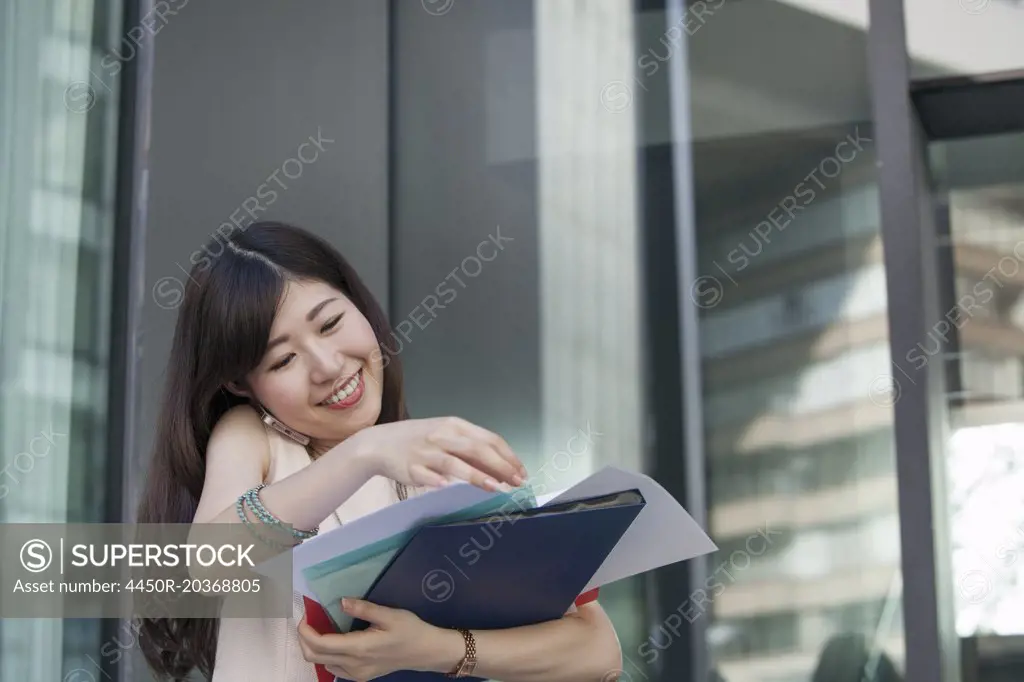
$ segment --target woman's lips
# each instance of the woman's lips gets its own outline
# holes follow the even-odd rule
[[[334,410],[342,410],[353,406],[361,400],[365,390],[365,382],[362,369],[357,374],[358,380],[355,388],[351,395],[333,404],[325,404],[324,407]]]

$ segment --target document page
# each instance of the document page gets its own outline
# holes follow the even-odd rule
[[[516,510],[636,489],[643,495],[646,505],[586,587],[587,590],[667,565],[713,552],[718,548],[688,512],[659,484],[649,476],[607,466],[564,491],[536,498],[529,485],[507,492],[491,493],[461,481],[390,506],[311,539],[291,550],[293,590],[321,603],[339,623],[346,621],[336,604],[341,597],[365,593],[394,554],[418,527],[432,522],[472,518],[498,512],[511,513]],[[286,554],[258,566],[256,571],[273,574],[274,561],[288,560]]]

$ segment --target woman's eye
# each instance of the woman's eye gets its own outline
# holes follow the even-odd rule
[[[344,313],[337,315],[326,322],[324,324],[321,328],[321,333],[327,332],[336,327],[342,318]]]
[[[290,354],[270,367],[270,371],[275,371],[282,368],[288,364],[293,356]]]

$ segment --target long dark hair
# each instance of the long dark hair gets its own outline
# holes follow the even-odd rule
[[[258,365],[265,352],[272,322],[288,279],[320,280],[342,291],[368,320],[385,355],[382,404],[378,424],[407,419],[402,388],[401,364],[397,355],[388,353],[383,343],[393,332],[381,307],[344,257],[323,239],[298,227],[275,222],[257,222],[225,238],[217,235],[191,257],[193,265],[179,310],[156,433],[154,449],[138,511],[138,523],[192,523],[201,496],[205,473],[205,450],[214,425],[231,407],[248,402],[223,388],[228,382],[239,381]],[[218,620],[206,618],[142,618],[139,642],[148,663],[160,679],[182,680],[196,667],[209,679],[214,668]]]

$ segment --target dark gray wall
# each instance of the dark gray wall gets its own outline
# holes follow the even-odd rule
[[[262,192],[264,212],[254,208],[259,217],[292,221],[330,238],[356,265],[372,290],[385,305],[388,297],[387,188],[387,3],[379,0],[304,0],[300,4],[259,0],[219,0],[215,2],[188,2],[160,28],[155,38],[149,165],[149,187],[144,236],[145,268],[133,286],[140,286],[141,322],[134,331],[138,343],[136,396],[130,396],[132,435],[127,445],[125,511],[134,514],[141,474],[146,465],[179,299],[190,257],[232,214],[246,226],[251,220],[242,205]],[[334,142],[299,147],[311,137],[330,138]],[[144,679],[146,673],[137,665],[124,679]],[[286,161],[300,155],[310,163]],[[270,178],[275,171],[284,188]],[[268,189],[277,191],[272,201]]]
[[[501,433],[516,450],[527,457],[539,448],[541,386],[536,144],[534,122],[536,113],[532,3],[470,1],[426,3],[437,15],[430,14],[418,1],[395,4],[394,94],[395,102],[394,193],[392,197],[394,251],[392,325],[408,331],[400,337],[409,405],[413,416],[458,415]],[[511,240],[500,253],[484,246],[482,253],[493,260],[475,265],[476,247],[499,233]],[[433,294],[447,306],[425,314],[423,301]]]
[[[243,227],[251,222],[246,205],[259,217],[292,221],[330,238],[356,265],[379,300],[387,302],[387,47],[386,4],[375,0],[306,0],[299,4],[246,0],[221,0],[215,3],[189,2],[156,36],[153,94],[143,322],[139,448],[147,450],[175,320],[180,288],[188,279],[189,257],[233,214]]]

